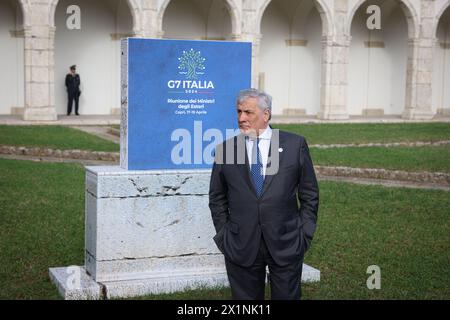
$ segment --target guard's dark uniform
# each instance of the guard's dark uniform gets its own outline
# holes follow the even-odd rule
[[[70,73],[66,75],[65,84],[67,89],[68,97],[67,115],[70,115],[72,109],[73,101],[75,101],[75,114],[78,115],[79,101],[79,97],[81,93],[79,86],[80,86],[80,78],[79,74],[72,75]]]

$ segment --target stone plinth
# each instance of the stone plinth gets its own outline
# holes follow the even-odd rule
[[[86,184],[86,271],[97,281],[115,281],[147,278],[170,272],[170,274],[209,273],[213,270],[222,271],[222,256],[211,239],[215,234],[208,206],[208,194],[210,171],[129,171],[116,167],[87,167]]]
[[[362,116],[365,117],[383,117],[384,115],[384,109],[382,108],[364,108],[366,109],[362,109]]]
[[[107,299],[133,297],[151,294],[165,293],[200,288],[202,284],[206,284],[210,287],[221,287],[229,285],[225,272],[218,274],[210,274],[192,275],[188,277],[167,274],[165,277],[158,277],[124,281],[114,281],[98,283],[93,280],[86,272],[85,267],[77,267],[80,273],[80,281],[78,284],[74,283],[73,278],[75,267],[50,268],[50,279],[57,285],[59,292],[64,299],[69,300]],[[304,283],[320,281],[320,271],[308,265],[303,264],[302,282]]]

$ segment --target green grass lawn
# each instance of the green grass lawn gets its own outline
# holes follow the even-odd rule
[[[311,250],[307,254],[305,262],[321,270],[321,283],[303,285],[303,297],[308,299],[450,299],[450,276],[448,269],[450,261],[448,236],[449,232],[450,193],[437,190],[423,190],[364,186],[342,183],[320,182],[321,195],[318,228]],[[46,163],[0,159],[0,295],[0,299],[58,299],[57,289],[49,282],[48,267],[83,264],[84,236],[84,170],[82,166],[70,164]],[[230,298],[229,289],[198,290],[170,295],[150,296],[147,299],[213,299]],[[381,269],[381,290],[367,290],[366,285],[366,270],[369,265],[378,265]]]
[[[72,128],[61,126],[12,126],[0,125],[0,145],[28,146],[29,147],[46,147],[63,150],[76,149],[96,151],[119,152],[119,145],[115,143],[102,139],[98,137]]]
[[[49,281],[48,274],[48,267],[57,266],[79,265],[83,263],[84,241],[84,169],[81,165],[68,164],[38,163],[26,161],[10,160],[0,160],[0,266],[0,299],[26,299],[35,298],[51,299],[59,297],[53,286]]]
[[[306,138],[309,144],[340,144],[377,142],[381,143],[394,142],[434,141],[445,140],[450,140],[450,123],[417,123],[395,124],[350,124],[345,124],[277,124],[272,127],[292,132],[302,135]]]
[[[450,146],[428,146],[424,147],[364,147],[332,148],[324,149],[310,148],[312,160],[315,165],[332,166],[343,166],[359,168],[382,168],[394,170],[417,171],[446,172],[450,173]]]

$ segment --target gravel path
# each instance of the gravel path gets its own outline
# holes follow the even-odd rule
[[[116,135],[110,133],[110,130],[112,130],[112,128],[108,126],[70,126],[73,128],[93,135],[97,136],[106,140],[114,142],[119,144],[120,142],[120,136]]]
[[[416,147],[431,146],[435,146],[450,145],[450,140],[443,140],[445,141],[423,142],[419,141],[413,142],[404,142],[382,143],[368,143],[362,144],[364,143],[358,144],[328,144],[326,145],[318,144],[308,145],[311,147],[322,149],[335,148],[358,147]]]
[[[323,180],[355,183],[367,185],[380,185],[388,187],[402,187],[426,189],[437,189],[450,191],[450,173],[428,172],[408,172],[406,171],[366,168],[333,167],[329,166],[315,166],[317,176],[319,180]],[[0,146],[0,158],[8,159],[27,160],[42,162],[77,163],[84,165],[119,165],[119,157],[118,153],[104,153],[74,150],[67,150],[63,151],[59,150],[34,148]]]

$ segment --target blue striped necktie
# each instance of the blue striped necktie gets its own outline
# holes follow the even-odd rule
[[[262,168],[263,168],[259,146],[259,139],[255,139],[253,143],[252,157],[251,168],[251,173],[256,192],[258,197],[260,197],[262,192],[263,187],[264,179]],[[256,151],[255,153],[255,149],[256,147]]]

